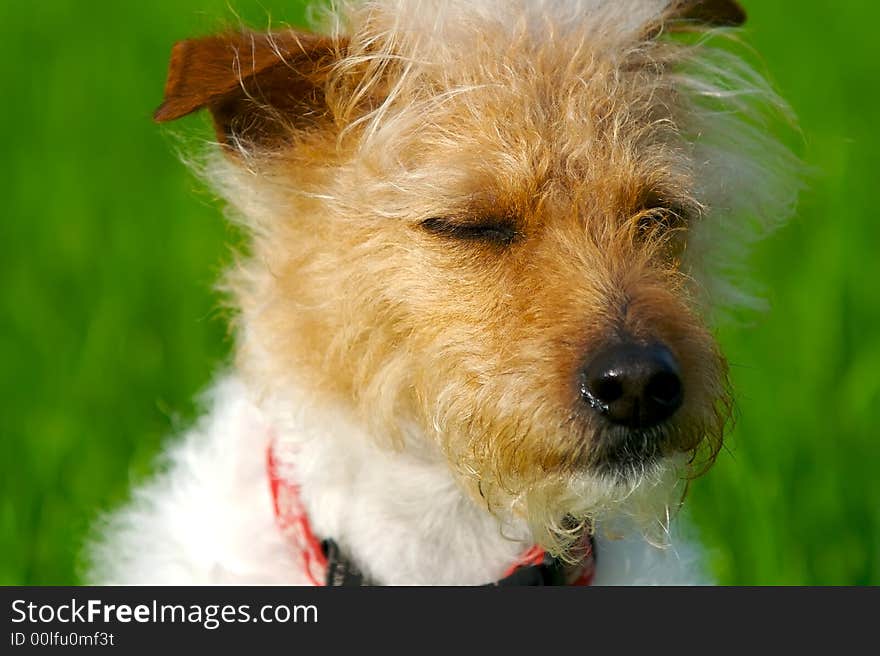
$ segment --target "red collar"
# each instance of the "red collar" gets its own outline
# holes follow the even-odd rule
[[[276,522],[279,529],[299,554],[305,575],[313,586],[351,584],[352,580],[362,584],[364,580],[355,572],[351,577],[352,571],[346,562],[337,560],[338,550],[332,541],[321,542],[313,533],[305,508],[301,500],[299,486],[279,475],[273,445],[267,449],[267,469]],[[562,585],[585,586],[590,585],[594,576],[595,566],[594,550],[592,538],[585,541],[582,558],[576,566],[564,566],[540,547],[534,546],[528,550],[508,568],[502,579],[492,585]],[[559,581],[562,576],[566,581]]]

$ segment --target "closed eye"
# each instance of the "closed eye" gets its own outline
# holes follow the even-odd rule
[[[638,233],[642,234],[659,230],[669,230],[684,227],[687,215],[686,211],[682,208],[674,206],[668,207],[660,206],[642,210],[636,217]]]
[[[693,209],[687,203],[683,203],[667,194],[655,189],[650,189],[645,191],[636,208],[636,212],[633,218],[636,224],[638,234],[644,236],[658,232],[667,232],[685,227],[689,220]]]
[[[514,242],[519,235],[515,225],[512,221],[500,218],[487,219],[474,223],[465,223],[445,218],[428,218],[420,223],[421,227],[430,233],[438,236],[461,241],[490,243],[491,244],[506,246]]]

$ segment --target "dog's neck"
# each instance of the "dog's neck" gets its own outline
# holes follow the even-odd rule
[[[524,525],[505,525],[470,498],[456,480],[442,455],[425,441],[418,448],[399,451],[383,448],[341,408],[321,407],[290,389],[284,395],[261,404],[275,435],[275,453],[281,475],[297,485],[313,531],[319,539],[332,538],[369,580],[386,585],[433,584],[481,584],[497,580],[530,544]],[[410,441],[418,443],[420,438],[411,436]]]

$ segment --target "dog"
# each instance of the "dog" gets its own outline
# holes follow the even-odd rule
[[[90,580],[96,583],[374,585],[694,584],[712,582],[678,514],[688,482],[708,469],[721,448],[732,405],[727,365],[709,324],[719,313],[749,301],[736,280],[743,247],[791,215],[797,190],[796,157],[770,132],[769,120],[786,120],[786,105],[728,43],[746,17],[735,0],[377,0],[340,4],[326,14],[320,30],[232,31],[184,41],[174,46],[159,123],[208,109],[218,140],[201,169],[247,231],[249,243],[221,285],[236,311],[234,361],[207,394],[205,417],[166,450],[159,474],[135,490],[131,502],[102,521],[91,555]]]

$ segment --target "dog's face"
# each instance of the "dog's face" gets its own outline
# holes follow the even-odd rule
[[[243,315],[242,358],[261,381],[306,380],[319,396],[351,407],[379,435],[406,440],[412,431],[439,444],[453,467],[491,504],[526,514],[549,545],[561,541],[563,518],[583,519],[664,469],[669,460],[710,462],[719,447],[729,407],[725,362],[702,317],[707,298],[698,274],[708,238],[699,234],[713,213],[732,209],[727,185],[706,179],[717,174],[695,142],[706,125],[678,70],[694,49],[657,38],[682,18],[692,30],[740,23],[744,16],[734,2],[594,2],[594,16],[541,26],[550,19],[516,4],[517,17],[492,20],[460,11],[446,28],[400,30],[407,3],[385,13],[376,6],[351,15],[348,35],[330,38],[291,33],[226,35],[178,45],[160,121],[209,106],[228,155],[219,175],[230,199],[246,214],[254,235],[253,252],[231,279]],[[621,21],[622,12],[631,11],[637,19]]]

